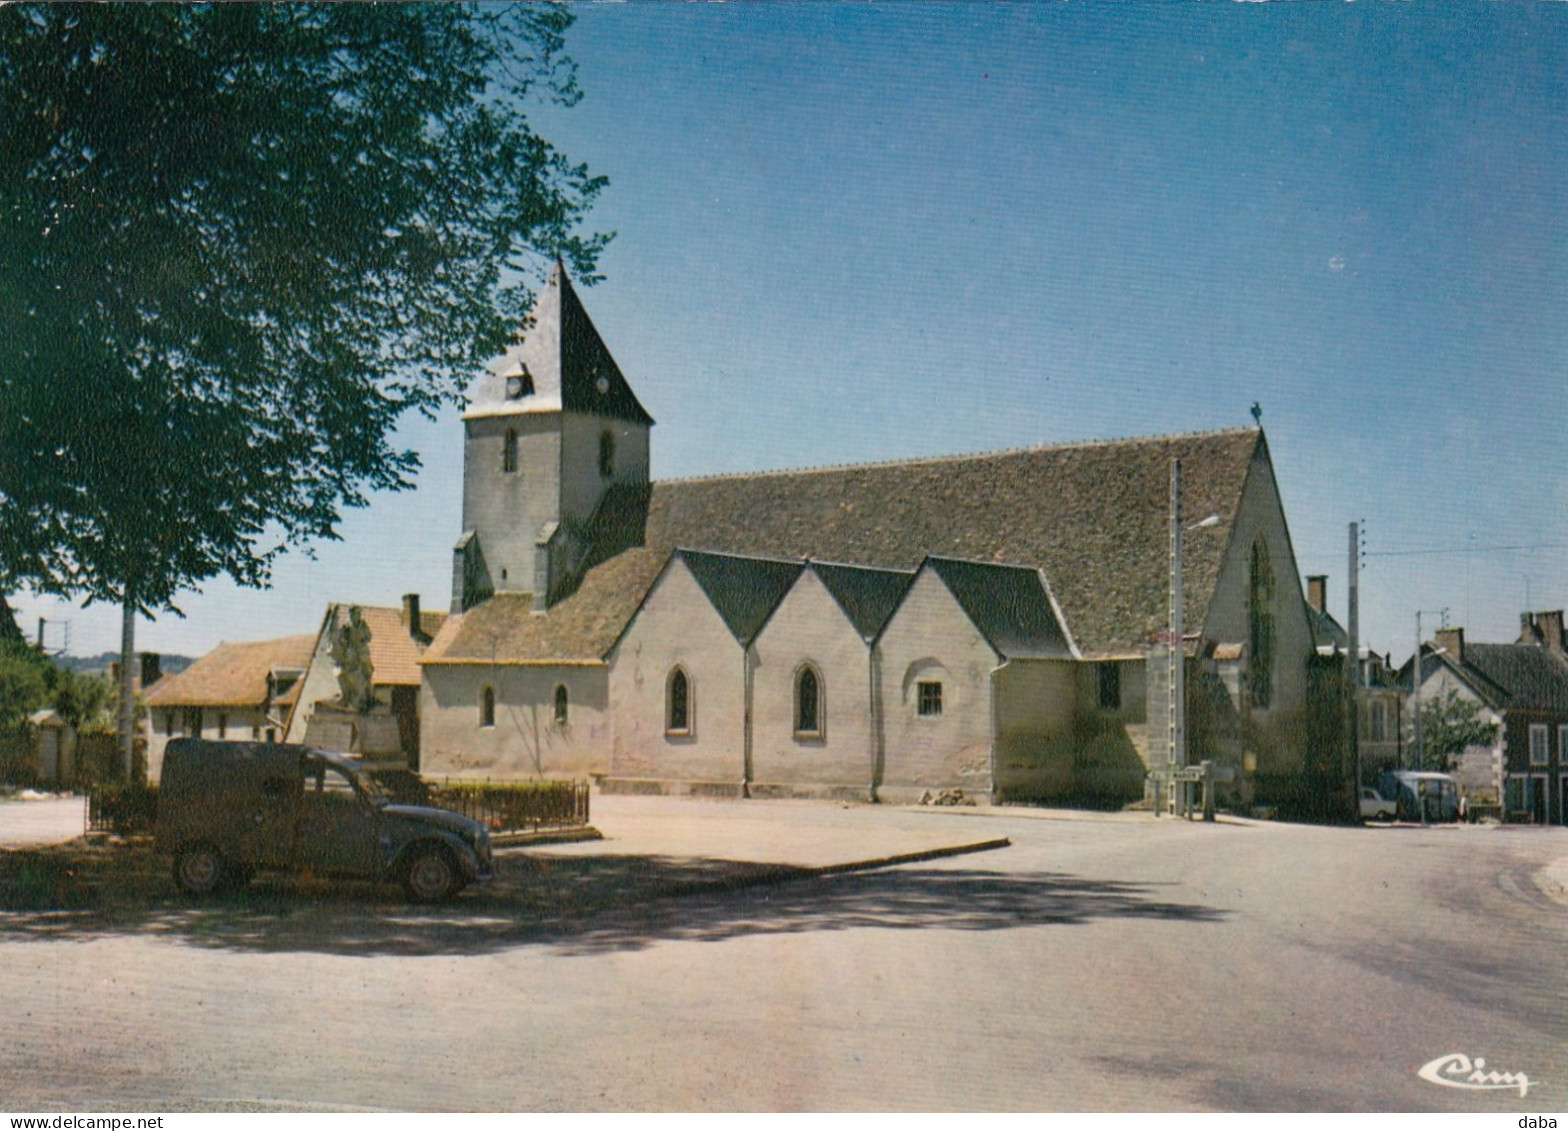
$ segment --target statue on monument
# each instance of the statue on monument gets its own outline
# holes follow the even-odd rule
[[[372,689],[372,664],[370,654],[371,630],[364,622],[359,606],[350,606],[347,622],[337,628],[332,638],[331,655],[337,670],[337,679],[340,691],[338,705],[343,708],[365,714],[377,705]]]

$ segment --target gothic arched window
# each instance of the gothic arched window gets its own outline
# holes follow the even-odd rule
[[[679,665],[672,671],[668,681],[666,701],[666,732],[677,734],[689,734],[692,729],[692,707],[690,682],[686,672]]]
[[[1261,534],[1252,545],[1249,567],[1247,611],[1249,631],[1249,652],[1247,680],[1252,706],[1267,708],[1272,696],[1272,671],[1274,662],[1275,636],[1272,605],[1275,594],[1275,580],[1267,544]]]
[[[495,724],[495,694],[493,688],[486,686],[482,688],[480,699],[480,728],[492,728]]]
[[[795,731],[797,735],[818,736],[822,729],[822,688],[820,674],[809,664],[801,667],[796,676],[795,683],[794,707]]]
[[[557,685],[554,694],[554,721],[557,726],[563,727],[567,725],[569,708],[569,698],[567,688],[563,685]]]
[[[599,470],[602,477],[609,478],[614,474],[615,448],[615,439],[613,433],[606,431],[601,434],[599,446]]]
[[[502,467],[503,473],[513,473],[517,471],[518,465],[518,441],[516,429],[508,428],[504,438]]]

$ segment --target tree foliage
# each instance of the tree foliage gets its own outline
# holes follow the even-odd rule
[[[580,221],[604,184],[533,132],[526,113],[540,99],[569,104],[579,97],[562,39],[572,17],[563,8],[535,6],[221,4],[0,6],[0,282],[0,591],[14,585],[153,609],[171,607],[177,592],[224,573],[243,585],[263,585],[284,548],[335,535],[341,507],[363,505],[370,491],[409,487],[418,458],[391,445],[391,431],[405,411],[435,412],[519,325],[539,273],[558,254],[589,277],[605,237],[579,234]]]
[[[1490,747],[1496,742],[1501,724],[1486,721],[1482,716],[1480,703],[1461,697],[1450,688],[1439,698],[1423,699],[1420,709],[1423,770],[1446,772],[1450,767],[1450,760],[1472,746]]]
[[[0,730],[8,730],[25,722],[32,713],[43,708],[52,708],[77,730],[93,727],[107,728],[112,720],[114,686],[106,679],[74,672],[59,666],[27,644],[0,639]]]

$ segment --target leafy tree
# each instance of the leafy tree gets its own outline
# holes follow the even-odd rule
[[[1481,715],[1481,706],[1473,700],[1461,697],[1450,688],[1441,698],[1423,699],[1420,709],[1421,729],[1422,769],[1445,773],[1450,767],[1450,761],[1472,746],[1488,747],[1496,742],[1501,724],[1485,721]]]
[[[115,700],[114,686],[108,679],[81,674],[62,667],[52,667],[51,701],[54,708],[77,731],[113,727]]]
[[[14,612],[11,608],[3,592],[0,592],[0,642],[20,642],[24,640],[23,634],[15,618]]]
[[[8,730],[23,724],[31,714],[49,703],[50,689],[48,670],[51,665],[35,651],[24,644],[8,641],[0,641],[0,730]]]
[[[571,14],[556,6],[180,4],[0,6],[0,308],[0,591],[15,586],[122,605],[122,730],[128,753],[133,615],[174,608],[176,594],[224,573],[242,585],[262,586],[285,549],[336,536],[341,507],[365,505],[369,491],[410,487],[418,459],[389,443],[397,419],[410,409],[430,415],[500,348],[526,312],[531,284],[554,257],[565,257],[588,282],[605,236],[579,234],[580,221],[604,184],[533,132],[526,112],[539,101],[576,102],[575,67],[562,51]]]
[[[70,725],[79,730],[113,725],[114,687],[106,678],[75,672],[57,664],[24,642],[0,641],[0,731],[21,725],[33,712],[46,707],[54,708]]]

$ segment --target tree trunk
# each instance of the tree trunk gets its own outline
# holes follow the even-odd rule
[[[135,656],[134,643],[134,625],[136,610],[134,602],[128,596],[123,606],[120,661],[119,706],[118,728],[124,774],[127,781],[131,781],[134,773],[134,692],[133,680]]]

